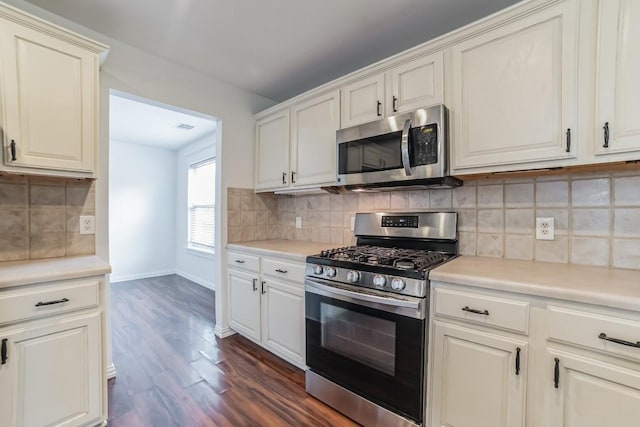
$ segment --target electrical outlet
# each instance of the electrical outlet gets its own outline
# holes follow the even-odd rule
[[[92,216],[80,216],[79,219],[79,230],[80,234],[95,234],[95,216],[90,215]]]
[[[536,240],[554,240],[554,217],[545,217],[543,218],[536,218]]]
[[[297,229],[301,229],[302,227],[302,223],[301,218],[300,216],[296,216],[295,219],[295,228]]]
[[[351,216],[350,221],[350,230],[353,231],[354,231],[355,223],[355,216]]]

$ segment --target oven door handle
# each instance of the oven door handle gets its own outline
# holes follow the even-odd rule
[[[411,119],[407,119],[404,124],[404,125],[401,137],[401,155],[402,163],[406,176],[411,176],[412,174],[409,153],[409,133],[411,126]]]
[[[355,292],[344,288],[327,285],[307,279],[305,282],[305,290],[311,293],[375,309],[418,319],[426,319],[426,306],[425,299],[417,299],[413,301],[374,295],[367,293]]]

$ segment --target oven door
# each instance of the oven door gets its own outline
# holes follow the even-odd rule
[[[305,282],[306,330],[306,363],[312,371],[382,407],[420,423],[423,417],[426,345],[426,299],[400,296],[389,296],[375,292],[358,292],[356,287],[331,283],[324,280],[307,278]]]

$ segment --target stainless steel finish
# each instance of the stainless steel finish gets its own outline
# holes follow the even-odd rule
[[[377,274],[373,277],[373,283],[374,287],[379,289],[384,288],[387,282],[385,275]]]
[[[305,291],[311,293],[383,311],[417,319],[425,319],[427,310],[427,299],[391,294],[387,292],[377,292],[370,290],[365,290],[356,286],[334,283],[320,279],[313,279],[307,278],[305,281]]]
[[[438,135],[438,163],[411,168],[411,177],[407,176],[404,168],[373,172],[346,174],[338,174],[337,179],[339,185],[372,184],[386,182],[443,177],[448,174],[448,131],[447,126],[448,120],[446,108],[442,105],[420,109],[412,112],[400,114],[372,122],[344,129],[338,130],[336,134],[337,138],[337,145],[342,143],[394,132],[401,132],[406,122],[409,119],[413,127],[418,127],[430,124],[436,124]],[[336,155],[336,170],[339,171],[339,159]]]
[[[399,415],[389,411],[340,386],[309,370],[308,369],[305,373],[306,392],[324,402],[364,426],[371,427],[419,427],[421,426]]]
[[[413,238],[455,240],[456,238],[457,213],[453,212],[408,212],[404,213],[392,212],[387,213],[356,213],[355,220],[354,232],[356,236],[402,237]],[[381,227],[382,216],[418,216],[418,228],[405,227],[407,228]]]
[[[401,138],[401,155],[402,163],[406,175],[411,177],[412,173],[409,155],[409,148],[408,144],[409,140],[409,133],[411,126],[411,119],[407,119],[404,125]]]
[[[423,298],[427,296],[428,291],[427,280],[423,280],[411,278],[402,278],[405,282],[405,288],[401,290],[392,291],[397,294]],[[373,278],[377,274],[365,271],[359,271],[359,278],[358,282],[352,282],[362,288],[375,289],[373,282]],[[331,279],[330,283],[334,284],[345,283],[349,283],[347,277],[352,268],[333,267],[329,267],[334,269],[336,273]],[[329,278],[326,274],[327,267],[324,273],[315,273],[314,268],[318,265],[307,264],[305,273],[308,278],[321,280]],[[398,276],[386,275],[387,281],[391,281]],[[387,289],[388,292],[392,290]]]
[[[400,290],[404,289],[405,285],[405,283],[403,279],[401,278],[393,278],[391,282],[391,285],[392,289],[396,290]]]
[[[359,281],[360,277],[360,275],[358,271],[352,270],[347,273],[347,281],[351,283],[356,283]]]
[[[314,275],[321,275],[323,272],[323,267],[320,265],[314,265],[312,270]]]
[[[336,276],[337,272],[336,268],[332,267],[326,267],[325,270],[325,276],[330,278],[334,278]]]

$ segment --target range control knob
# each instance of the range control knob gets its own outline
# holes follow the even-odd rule
[[[386,284],[386,277],[382,275],[376,274],[373,279],[373,283],[376,288],[384,288]]]
[[[347,274],[347,281],[351,283],[356,283],[360,279],[360,275],[359,272],[351,270]]]
[[[326,277],[331,278],[335,277],[336,275],[336,269],[332,267],[328,267],[325,269],[325,273]]]
[[[313,273],[317,275],[319,275],[323,273],[323,267],[320,265],[314,265],[313,268]]]
[[[403,279],[399,278],[393,278],[391,282],[391,285],[392,289],[397,290],[401,290],[405,288],[405,283]]]

